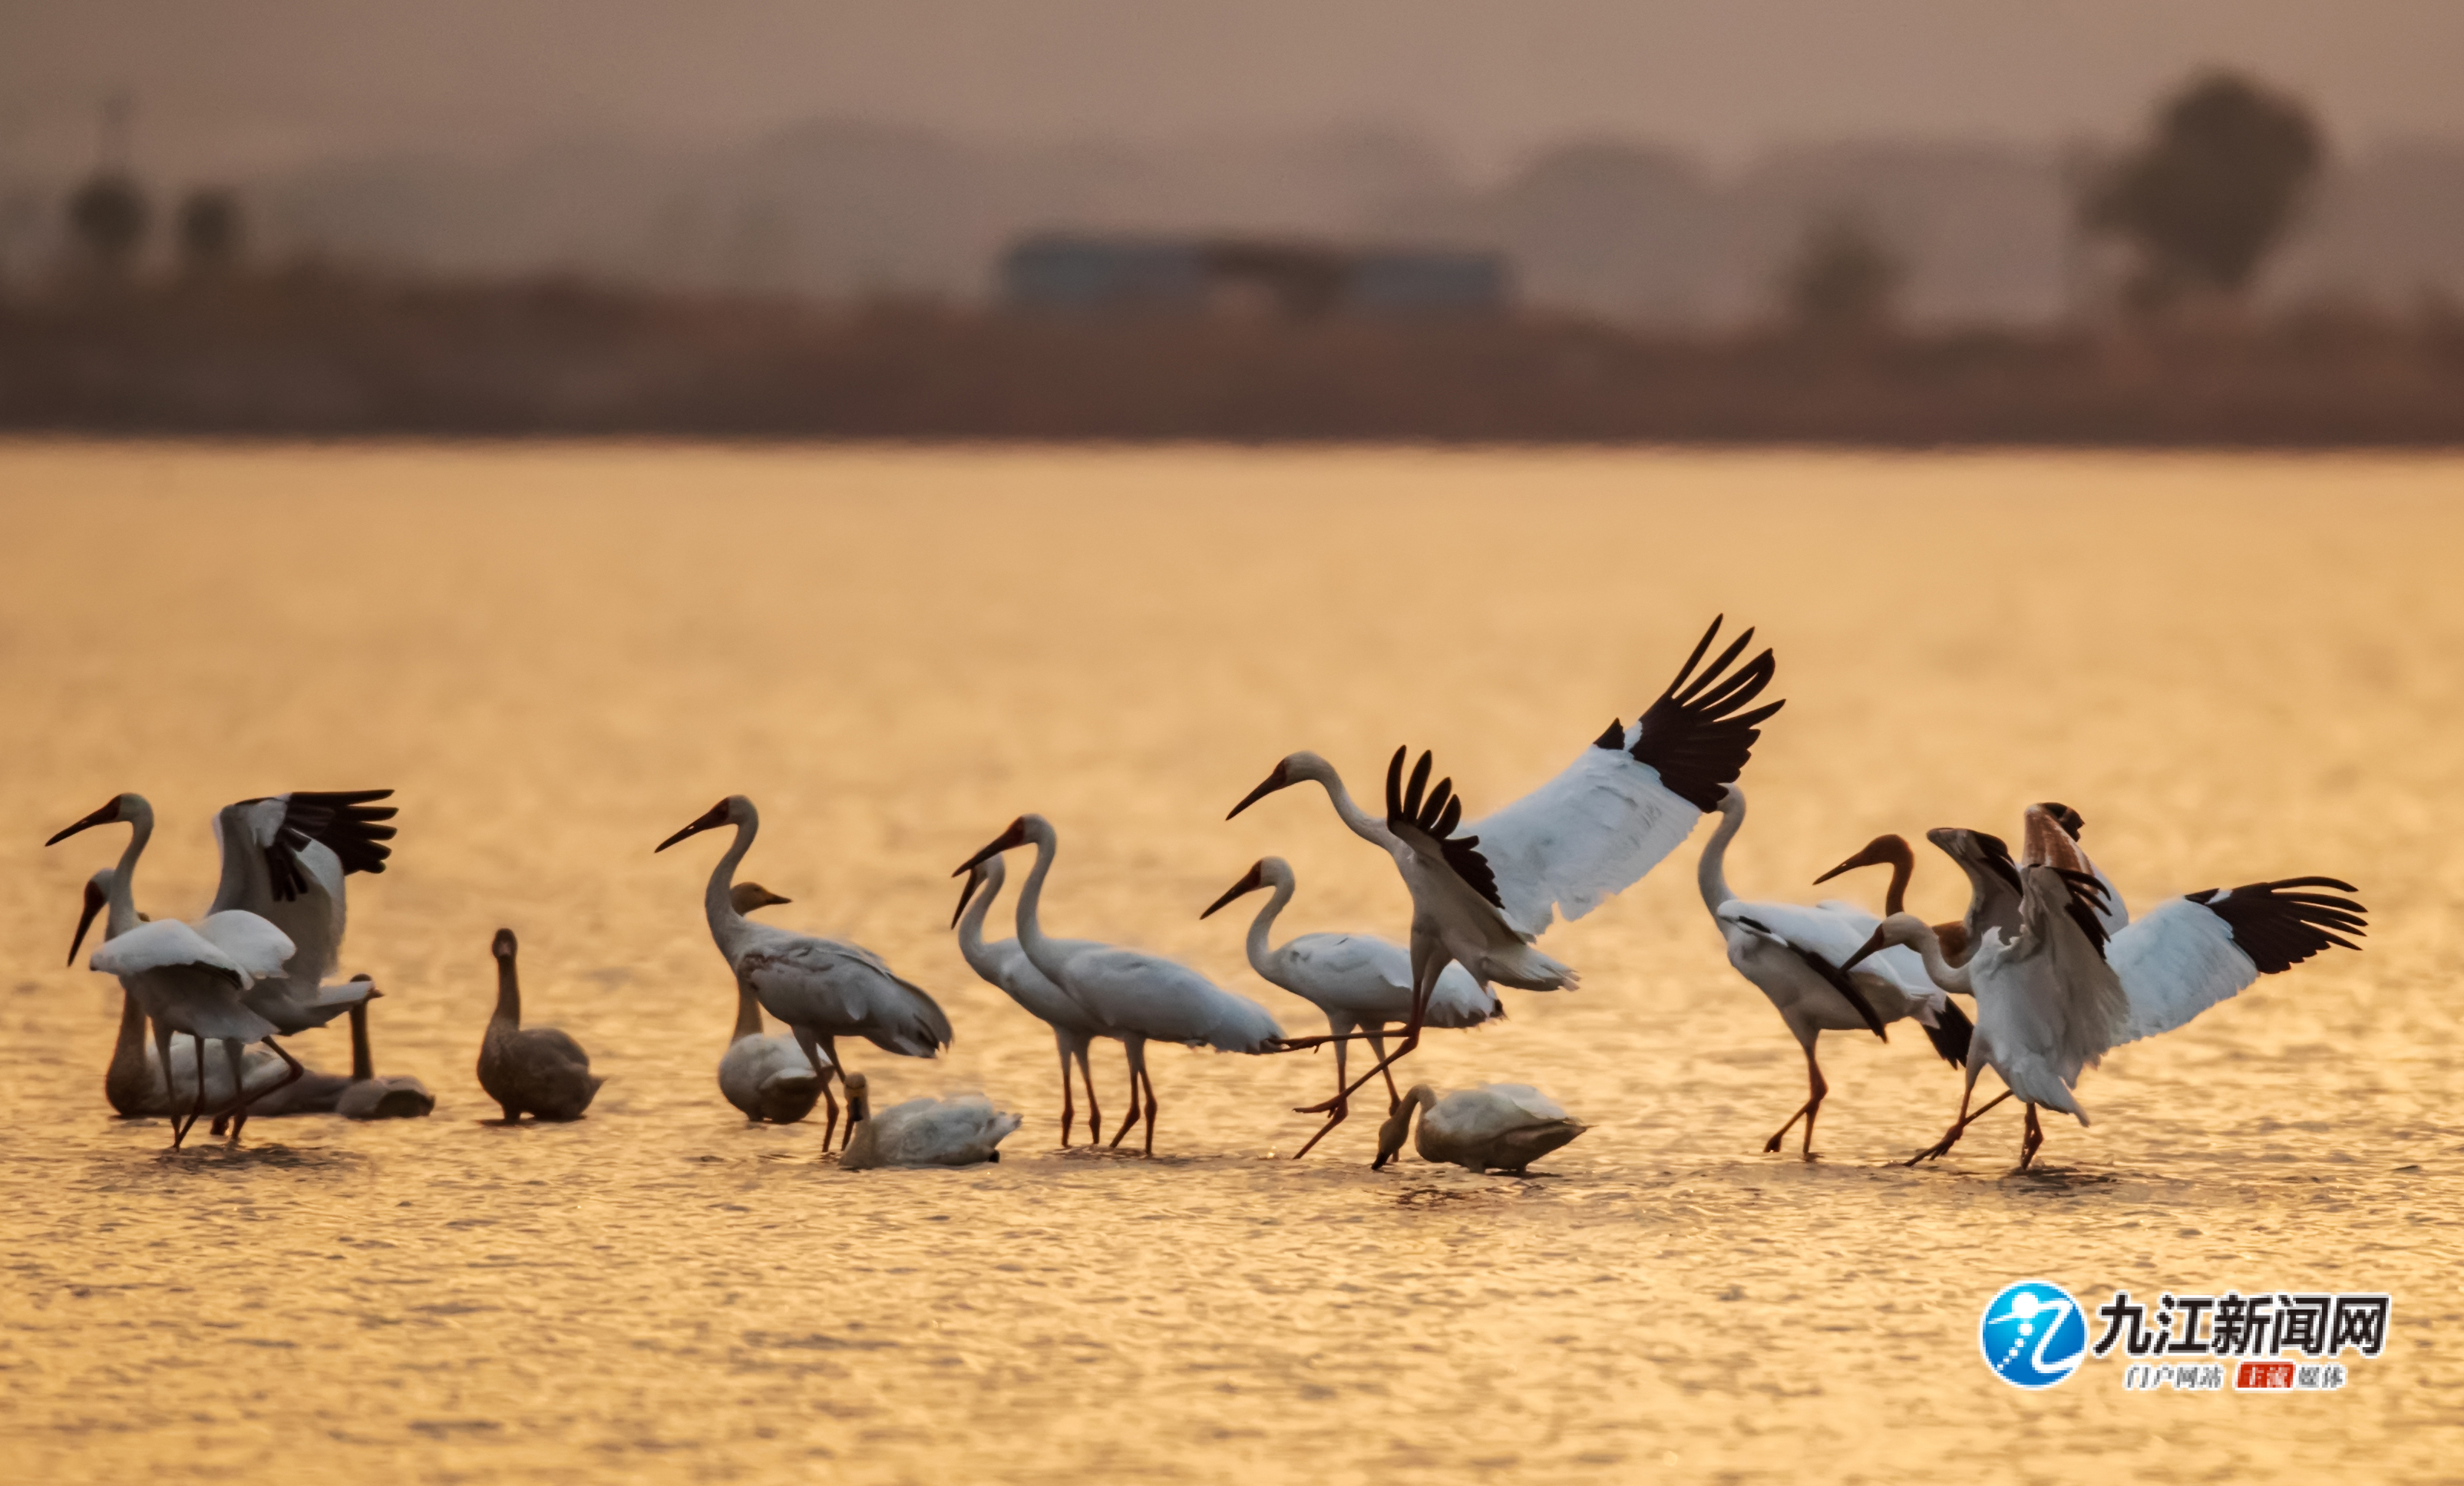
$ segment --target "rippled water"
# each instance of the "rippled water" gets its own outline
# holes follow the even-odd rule
[[[2464,461],[1553,453],[120,448],[0,447],[0,942],[6,942],[0,1443],[15,1479],[847,1480],[1874,1479],[2456,1477],[2460,1392],[2456,991]],[[949,869],[1029,808],[1061,828],[1049,923],[1180,955],[1306,1032],[1315,1014],[1246,972],[1239,913],[1196,913],[1266,851],[1299,871],[1289,928],[1404,928],[1392,869],[1299,791],[1221,819],[1282,753],[1313,746],[1369,784],[1397,742],[1435,746],[1478,813],[1540,780],[1658,689],[1705,617],[1724,608],[1775,644],[1787,698],[1746,776],[1754,811],[1729,867],[1742,893],[1813,899],[1810,878],[1881,829],[2013,825],[2024,801],[2062,798],[2132,899],[2297,871],[2354,878],[2374,913],[2367,953],[2330,955],[2106,1063],[2081,1088],[2096,1126],[2052,1125],[2043,1170],[2012,1176],[2017,1122],[1997,1113],[1939,1169],[1893,1166],[1947,1122],[1958,1082],[1915,1036],[1828,1039],[1820,1162],[1759,1153],[1804,1086],[1793,1042],[1726,961],[1691,884],[1692,851],[1547,946],[1585,973],[1578,994],[1509,997],[1505,1025],[1433,1038],[1421,1076],[1534,1082],[1596,1126],[1529,1180],[1367,1163],[1369,1120],[1292,1164],[1330,1062],[1157,1050],[1158,1159],[1058,1152],[1051,1041],[957,958]],[[164,820],[138,892],[152,911],[197,912],[213,884],[209,810],[259,792],[368,785],[402,792],[397,868],[355,884],[346,966],[378,975],[378,1063],[438,1090],[434,1119],[371,1126],[298,1118],[167,1156],[163,1124],[112,1120],[100,1087],[119,993],[63,959],[83,875],[117,855],[119,831],[38,844],[120,789],[148,793]],[[733,996],[697,908],[716,841],[650,847],[732,790],[764,810],[748,874],[797,901],[773,920],[864,941],[942,998],[960,1035],[938,1064],[854,1050],[884,1101],[979,1086],[1029,1119],[997,1168],[841,1175],[812,1127],[748,1128],[714,1087]],[[2037,1275],[2099,1300],[2112,1288],[2392,1290],[2393,1340],[2335,1396],[2125,1396],[2110,1361],[2040,1396],[2006,1388],[1977,1360],[1979,1308],[2006,1281]],[[503,1130],[473,1078],[498,924],[520,931],[531,1018],[572,1030],[611,1082],[580,1125]],[[1954,912],[1956,874],[1922,863],[1917,906]],[[341,1037],[296,1039],[312,1063],[344,1065]]]

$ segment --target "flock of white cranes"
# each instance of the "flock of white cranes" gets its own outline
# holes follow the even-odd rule
[[[1723,623],[1715,619],[1668,687],[1631,726],[1616,720],[1555,779],[1469,824],[1452,782],[1399,748],[1387,764],[1382,815],[1361,809],[1331,764],[1312,752],[1288,754],[1230,814],[1304,781],[1321,785],[1341,823],[1392,858],[1413,903],[1407,948],[1353,932],[1271,938],[1297,884],[1282,858],[1263,858],[1200,916],[1268,889],[1245,937],[1252,969],[1324,1012],[1326,1036],[1287,1038],[1265,1009],[1168,958],[1115,945],[1045,934],[1040,909],[1059,843],[1049,820],[1026,814],[956,869],[965,880],[953,924],[967,965],[1053,1031],[1061,1079],[1060,1144],[1068,1146],[1083,1085],[1090,1142],[1103,1136],[1090,1052],[1101,1039],[1123,1045],[1131,1092],[1111,1146],[1141,1126],[1152,1155],[1160,1105],[1146,1056],[1155,1041],[1262,1056],[1332,1043],[1337,1084],[1302,1155],[1346,1118],[1353,1096],[1382,1078],[1388,1101],[1374,1165],[1382,1168],[1413,1134],[1424,1159],[1518,1172],[1585,1127],[1529,1085],[1398,1089],[1392,1073],[1428,1029],[1473,1027],[1502,1014],[1496,985],[1541,993],[1575,987],[1577,972],[1535,947],[1556,918],[1578,919],[1641,878],[1683,842],[1706,814],[1720,817],[1697,863],[1700,891],[1734,969],[1767,996],[1805,1053],[1809,1096],[1763,1147],[1775,1153],[1797,1125],[1807,1158],[1827,1087],[1815,1054],[1818,1036],[1913,1021],[1964,1078],[1958,1115],[1941,1141],[1910,1161],[1942,1156],[1983,1113],[2014,1095],[2023,1103],[2022,1170],[2041,1145],[2040,1107],[2086,1120],[2077,1082],[2111,1048],[2181,1026],[2209,1007],[2366,929],[2351,885],[2321,876],[2280,879],[2173,897],[2136,919],[2081,848],[2079,813],[2050,801],[2026,808],[2020,856],[1986,832],[1944,828],[1927,835],[1968,876],[1970,903],[1960,921],[1931,926],[1903,910],[1915,855],[1903,837],[1883,836],[1815,881],[1877,864],[1893,869],[1881,918],[1848,903],[1749,902],[1728,889],[1725,855],[1747,818],[1738,779],[1776,702],[1759,703],[1775,671],[1771,649],[1745,659],[1751,629],[1710,656]],[[52,839],[116,822],[131,827],[120,863],[92,877],[77,939],[108,909],[93,970],[119,976],[127,999],[105,1090],[121,1113],[170,1115],[175,1148],[208,1112],[236,1139],[249,1115],[329,1110],[364,1119],[428,1113],[434,1102],[415,1081],[373,1075],[366,1008],[380,994],[367,976],[336,982],[349,874],[383,871],[394,830],[385,790],[247,799],[216,816],[224,870],[210,911],[196,923],[148,919],[135,908],[134,875],[155,820],[143,798],[123,794]],[[837,1044],[858,1038],[894,1055],[931,1059],[952,1043],[952,1024],[933,997],[863,947],[759,923],[747,915],[788,901],[736,876],[760,828],[753,802],[733,795],[659,844],[661,852],[703,831],[733,829],[703,895],[708,927],[737,985],[737,1023],[718,1067],[721,1092],[751,1120],[795,1123],[821,1103],[843,1167],[949,1165],[993,1160],[1019,1121],[980,1098],[913,1101],[877,1113]],[[561,1030],[522,1027],[515,934],[496,932],[499,996],[479,1054],[478,1081],[508,1121],[578,1119],[601,1086],[581,1045]],[[314,1076],[276,1040],[350,1015],[354,1076]],[[1015,899],[1015,938],[985,938],[1009,852],[1035,853]],[[1977,1076],[1991,1067],[2005,1092],[1971,1110]],[[1365,1039],[1375,1060],[1354,1078],[1346,1049]]]

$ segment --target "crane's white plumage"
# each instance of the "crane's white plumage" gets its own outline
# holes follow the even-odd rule
[[[100,945],[88,961],[92,970],[126,978],[166,969],[192,969],[219,972],[242,992],[262,978],[280,977],[293,947],[289,938],[268,922],[252,913],[237,910],[212,914],[194,925],[168,919],[144,923]]]
[[[1057,835],[1045,818],[1028,814],[961,865],[954,875],[969,873],[1003,852],[1032,842],[1037,860],[1021,892],[1016,914],[1017,940],[1036,969],[1111,1036],[1123,1040],[1132,1073],[1132,1113],[1114,1132],[1114,1147],[1141,1118],[1136,1090],[1146,1087],[1144,1151],[1151,1156],[1158,1101],[1144,1063],[1149,1041],[1167,1041],[1234,1053],[1264,1054],[1281,1051],[1281,1030],[1270,1014],[1255,1002],[1219,988],[1199,972],[1164,957],[1092,941],[1055,939],[1042,931],[1039,898],[1057,853]]]
[[[733,825],[736,837],[706,884],[704,913],[715,942],[741,984],[750,986],[763,1009],[789,1026],[814,1072],[824,1081],[826,1146],[837,1124],[837,1102],[828,1092],[828,1080],[847,1073],[833,1046],[837,1036],[859,1036],[891,1053],[931,1059],[951,1042],[954,1034],[945,1014],[925,991],[894,973],[877,954],[854,944],[789,931],[748,920],[733,904],[733,875],[758,836],[759,819],[752,802],[741,795],[729,797],[660,844],[658,852],[702,831]]]
[[[1016,937],[986,941],[983,925],[1005,882],[1004,859],[997,854],[976,864],[968,874],[955,926],[963,958],[979,977],[1002,991],[1011,1000],[1052,1029],[1059,1060],[1064,1102],[1060,1128],[1060,1145],[1067,1147],[1075,1115],[1070,1078],[1073,1062],[1087,1089],[1090,1141],[1101,1139],[1100,1104],[1091,1078],[1089,1052],[1093,1038],[1112,1035],[1103,1022],[1036,968]],[[1090,947],[1084,941],[1055,941],[1065,953]]]
[[[1518,933],[1535,937],[1550,929],[1555,914],[1575,921],[1639,880],[1685,841],[1704,812],[1663,786],[1657,772],[1628,752],[1639,722],[1620,748],[1590,747],[1561,774],[1521,798],[1466,827],[1494,874],[1502,915]]]
[[[1815,1127],[1828,1088],[1815,1051],[1821,1031],[1870,1031],[1887,1040],[1886,1025],[1910,1018],[1925,1028],[1937,1052],[1956,1066],[1969,1056],[1969,1023],[1931,981],[1915,952],[1900,947],[1862,952],[1881,920],[1849,903],[1834,901],[1816,907],[1738,899],[1725,877],[1725,857],[1746,818],[1748,805],[1740,786],[1725,786],[1719,807],[1723,818],[1698,861],[1698,888],[1724,940],[1731,967],[1766,995],[1804,1052],[1810,1097],[1765,1144],[1766,1152],[1778,1151],[1790,1128],[1803,1119],[1802,1151],[1810,1159]],[[1903,879],[1895,876],[1894,894],[1903,889]]]
[[[1577,918],[1638,880],[1682,841],[1701,814],[1717,808],[1720,788],[1734,780],[1749,755],[1761,723],[1783,704],[1750,707],[1774,674],[1770,649],[1730,670],[1753,636],[1749,628],[1697,674],[1722,622],[1714,620],[1669,686],[1631,728],[1614,720],[1581,757],[1549,783],[1457,836],[1463,811],[1448,778],[1428,788],[1432,757],[1424,752],[1404,787],[1401,770],[1409,750],[1397,750],[1388,768],[1385,820],[1376,822],[1353,803],[1331,766],[1313,753],[1291,754],[1230,813],[1236,816],[1265,795],[1307,779],[1321,782],[1347,826],[1392,855],[1414,903],[1410,949],[1417,1004],[1422,1008],[1448,958],[1484,982],[1534,990],[1573,989],[1575,972],[1530,946],[1559,910]],[[1409,1019],[1401,1045],[1360,1082],[1416,1048],[1421,1016]],[[1344,1094],[1328,1104],[1330,1129],[1345,1116]]]

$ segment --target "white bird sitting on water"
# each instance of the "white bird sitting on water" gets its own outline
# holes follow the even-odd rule
[[[740,982],[751,985],[762,1008],[787,1025],[824,1085],[826,1149],[838,1122],[838,1104],[828,1091],[828,1080],[846,1073],[834,1044],[839,1036],[860,1036],[898,1057],[933,1058],[951,1043],[954,1035],[947,1017],[927,992],[894,973],[873,951],[847,942],[796,933],[749,921],[734,906],[730,891],[734,874],[759,833],[759,814],[747,797],[730,796],[658,845],[660,852],[699,832],[733,825],[736,839],[712,871],[705,892],[705,915],[716,946]]]
[[[1095,942],[1054,939],[1042,932],[1039,899],[1057,850],[1057,836],[1044,817],[1022,816],[1000,837],[970,858],[954,875],[965,874],[1002,852],[1032,842],[1037,860],[1020,894],[1016,912],[1017,939],[1037,970],[1125,1043],[1131,1073],[1131,1111],[1110,1143],[1115,1147],[1141,1117],[1137,1091],[1144,1085],[1145,1154],[1152,1156],[1159,1103],[1145,1062],[1146,1042],[1155,1039],[1256,1056],[1284,1050],[1275,1019],[1258,1003],[1221,989],[1193,970],[1163,957]]]
[[[855,1133],[839,1160],[842,1170],[857,1170],[883,1168],[961,1167],[1000,1161],[999,1142],[1021,1126],[1021,1117],[999,1111],[980,1094],[947,1100],[917,1098],[874,1114],[869,1111],[867,1079],[859,1072],[845,1077],[849,1101],[848,1121]]]
[[[2365,907],[2352,899],[2300,889],[2323,887],[2351,892],[2351,885],[2324,877],[2295,878],[2196,892],[2167,901],[2107,939],[2099,910],[2105,893],[2060,820],[2044,805],[2027,811],[2027,861],[2021,868],[2021,923],[2015,938],[1987,930],[1963,967],[1950,965],[1931,926],[1905,912],[1885,919],[1867,945],[1868,952],[1895,943],[1916,947],[1938,986],[1977,995],[1979,1038],[1995,1071],[2027,1106],[2019,1168],[2026,1170],[2042,1142],[2038,1104],[2089,1121],[2073,1091],[2080,1072],[2115,1046],[2178,1027],[2268,973],[2278,973],[2332,946],[2359,950],[2343,934],[2365,932]],[[1917,1160],[1945,1153],[1975,1116],[1966,1116]]]
[[[962,956],[979,976],[1001,990],[1024,1010],[1052,1028],[1058,1052],[1064,1099],[1060,1145],[1067,1149],[1074,1115],[1070,1072],[1074,1061],[1089,1101],[1089,1144],[1101,1141],[1099,1104],[1089,1066],[1089,1049],[1094,1038],[1111,1035],[1095,1016],[1074,1000],[1033,965],[1015,937],[986,942],[982,925],[1004,884],[1003,859],[997,854],[979,863],[968,875],[954,923]],[[1052,941],[1066,951],[1091,947],[1083,941]]]
[[[369,1028],[369,1010],[364,1002],[349,1009],[353,1052],[353,1068],[350,1080],[333,1101],[332,1110],[344,1118],[361,1121],[426,1117],[433,1112],[435,1099],[419,1079],[407,1075],[378,1076],[374,1069]]]
[[[1289,754],[1230,812],[1235,817],[1264,796],[1309,779],[1322,784],[1343,823],[1393,858],[1415,906],[1410,941],[1416,1009],[1394,1054],[1330,1101],[1300,1112],[1329,1111],[1329,1127],[1344,1119],[1348,1095],[1414,1050],[1428,999],[1447,961],[1461,964],[1482,982],[1536,991],[1575,988],[1576,972],[1531,947],[1558,914],[1575,920],[1640,879],[1683,841],[1703,814],[1718,809],[1720,788],[1737,778],[1759,734],[1757,725],[1781,708],[1779,701],[1747,710],[1774,674],[1770,649],[1729,672],[1754,633],[1748,629],[1698,677],[1693,673],[1721,627],[1716,618],[1668,688],[1630,729],[1615,720],[1571,766],[1550,782],[1454,836],[1463,809],[1447,779],[1424,795],[1432,759],[1425,752],[1402,789],[1403,749],[1389,762],[1386,819],[1375,820],[1355,805],[1332,766],[1314,753]]]
[[[1424,1161],[1462,1166],[1475,1171],[1499,1170],[1521,1174],[1529,1164],[1571,1142],[1587,1128],[1554,1102],[1529,1085],[1499,1083],[1460,1090],[1440,1097],[1428,1083],[1413,1085],[1382,1125],[1373,1169],[1380,1169],[1398,1154],[1417,1110],[1420,1114],[1415,1146]]]
[[[93,970],[116,975],[154,1026],[158,1062],[171,1067],[172,1035],[184,1032],[197,1041],[201,1066],[209,1056],[206,1041],[222,1041],[233,1095],[218,1112],[233,1116],[232,1140],[245,1125],[249,1082],[241,1061],[244,1044],[260,1041],[284,1060],[287,1083],[304,1075],[305,1067],[272,1039],[278,1029],[243,999],[267,978],[280,978],[295,946],[276,927],[252,912],[234,910],[211,914],[193,926],[175,920],[140,921],[134,906],[133,872],[153,831],[154,814],[143,797],[125,793],[49,839],[48,845],[102,823],[127,823],[132,833],[105,890],[111,922],[134,926],[100,945],[88,962]],[[173,1116],[174,1149],[207,1108],[208,1080],[199,1080],[187,1117]]]
[[[1698,889],[1726,943],[1730,965],[1767,996],[1799,1044],[1806,1061],[1810,1097],[1763,1147],[1775,1153],[1799,1118],[1805,1123],[1800,1153],[1809,1160],[1815,1125],[1828,1087],[1818,1063],[1816,1045],[1821,1031],[1869,1030],[1887,1040],[1886,1024],[1911,1018],[1924,1027],[1937,1053],[1957,1068],[1967,1061],[1971,1027],[1968,1017],[1929,979],[1918,955],[1902,948],[1871,955],[1852,973],[1842,970],[1881,922],[1876,916],[1842,901],[1812,907],[1738,899],[1724,877],[1726,853],[1746,819],[1747,803],[1741,788],[1732,784],[1724,790],[1721,822],[1706,843],[1698,863]]]
[[[1248,962],[1259,976],[1313,1004],[1326,1016],[1334,1048],[1338,1096],[1347,1084],[1346,1053],[1351,1037],[1364,1027],[1374,1054],[1383,1063],[1385,1028],[1409,1021],[1413,1008],[1411,959],[1404,949],[1373,935],[1339,932],[1299,934],[1279,947],[1269,945],[1272,927],[1296,891],[1296,877],[1283,858],[1267,857],[1260,861],[1200,915],[1205,919],[1248,892],[1271,886],[1273,893],[1254,917],[1244,940]],[[1425,1009],[1425,1027],[1468,1028],[1505,1015],[1497,997],[1460,965],[1447,964]],[[1390,1104],[1402,1098],[1388,1071]],[[1309,1153],[1306,1144],[1294,1158]]]
[[[825,1082],[792,1035],[766,1034],[760,1006],[752,987],[737,978],[737,1016],[731,1040],[718,1066],[718,1082],[724,1097],[753,1123],[794,1124],[806,1118],[820,1099]],[[754,882],[735,883],[730,893],[731,906],[739,916],[791,901]]]

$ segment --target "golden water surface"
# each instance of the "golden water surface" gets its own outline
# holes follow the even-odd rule
[[[2464,461],[2430,459],[1763,454],[107,447],[0,446],[0,1457],[11,1481],[1022,1481],[2428,1479],[2463,1478],[2457,1005]],[[2006,1105],[1938,1168],[1896,1166],[1948,1122],[1958,1082],[1915,1032],[1827,1038],[1818,1162],[1760,1150],[1805,1091],[1801,1057],[1765,1000],[1728,969],[1692,881],[1695,847],[1545,946],[1584,974],[1574,994],[1508,994],[1503,1025],[1431,1038],[1415,1078],[1532,1082],[1595,1126],[1525,1181],[1407,1162],[1372,1173],[1367,1118],[1295,1164],[1331,1060],[1156,1050],[1157,1157],[1055,1151],[1059,1095],[1049,1035],[963,967],[949,930],[953,867],[1028,809],[1061,831],[1048,924],[1179,956],[1305,1033],[1324,1022],[1245,968],[1242,907],[1200,924],[1197,912],[1265,852],[1291,860],[1301,890],[1285,927],[1404,932],[1400,885],[1309,790],[1222,818],[1283,753],[1313,747],[1371,792],[1393,746],[1433,746],[1478,815],[1542,780],[1654,695],[1712,613],[1776,645],[1785,697],[1744,778],[1754,811],[1729,864],[1743,895],[1812,901],[1811,878],[1879,832],[1960,823],[2011,833],[2026,801],[2063,798],[2130,899],[2313,871],[2360,883],[2372,933],[2104,1063],[2026,1176]],[[120,992],[64,958],[84,875],[118,855],[120,830],[39,843],[121,789],[146,793],[164,823],[137,885],[154,914],[201,912],[214,881],[209,811],[266,792],[396,788],[400,849],[384,876],[355,878],[344,968],[375,973],[379,1070],[419,1075],[440,1097],[426,1122],[260,1121],[239,1148],[111,1117],[100,1088]],[[731,791],[764,813],[746,874],[795,900],[773,922],[862,941],[935,994],[958,1030],[937,1063],[848,1048],[880,1098],[980,1088],[1027,1119],[996,1167],[841,1174],[813,1125],[749,1128],[714,1086],[733,997],[698,907],[721,838],[650,848]],[[1978,1359],[1980,1308],[2006,1282],[2036,1276],[2098,1304],[2114,1289],[2392,1291],[2391,1340],[2334,1395],[2125,1394],[2113,1358],[2039,1395],[2007,1388]],[[497,1128],[473,1077],[500,924],[520,932],[529,1016],[576,1034],[609,1082],[581,1124]],[[1964,889],[1924,847],[1916,906],[1948,917]],[[312,1064],[347,1064],[331,1030],[294,1040]],[[1100,1064],[1108,1122],[1123,1107],[1118,1049]]]

